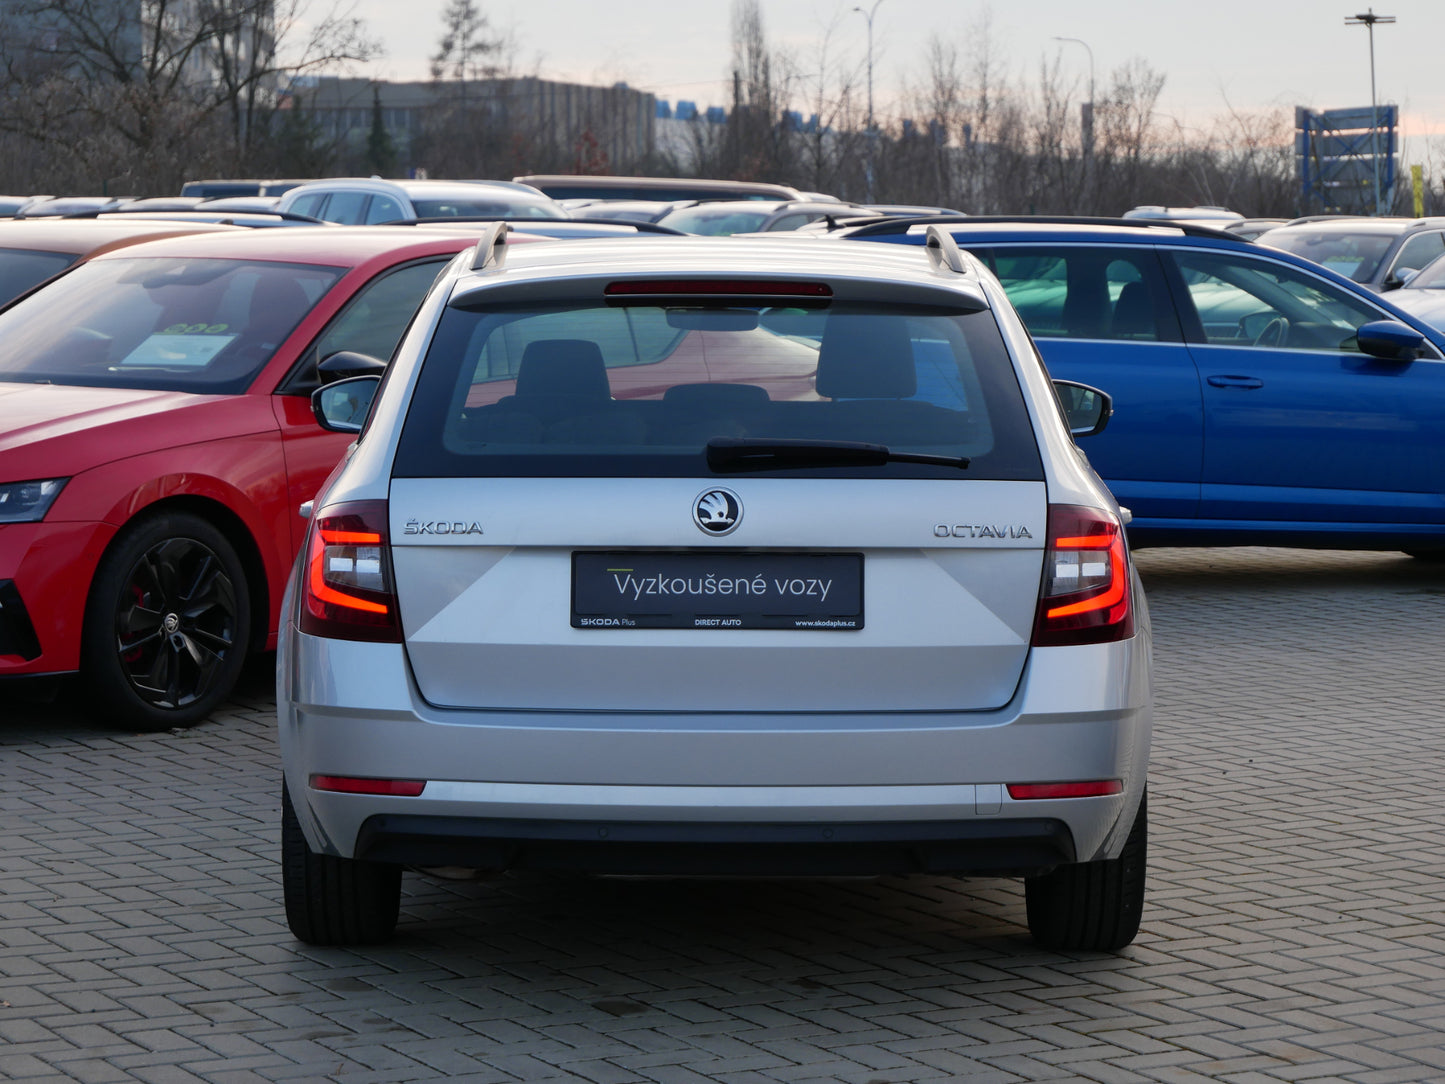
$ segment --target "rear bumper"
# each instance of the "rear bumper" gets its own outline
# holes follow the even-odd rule
[[[791,872],[1025,871],[1119,854],[1145,784],[1152,717],[1147,614],[1137,637],[1120,643],[1034,650],[1013,701],[998,711],[943,713],[749,713],[491,712],[436,709],[419,698],[400,645],[330,641],[284,626],[278,665],[278,732],[286,778],[305,837],[314,851],[419,865],[533,866],[640,872],[685,868],[688,872],[786,869]],[[1008,783],[1122,779],[1123,793],[1103,797],[1014,801]],[[316,774],[426,781],[418,797],[364,795],[316,789],[309,782]]]
[[[1032,875],[1075,860],[1073,840],[1067,825],[1056,819],[858,823],[764,823],[742,822],[686,823],[592,820],[524,820],[379,814],[363,822],[355,846],[355,858],[425,866],[463,866],[490,870],[521,869],[643,875],[690,874],[829,876],[929,873],[942,874]]]

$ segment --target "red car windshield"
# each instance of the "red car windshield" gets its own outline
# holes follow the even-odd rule
[[[344,269],[285,263],[219,259],[131,258],[96,261],[82,266],[0,314],[0,381],[235,394],[244,390],[300,321],[337,281]]]

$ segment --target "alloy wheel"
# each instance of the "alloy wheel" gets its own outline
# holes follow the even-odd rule
[[[238,607],[235,586],[218,555],[205,544],[190,538],[165,538],[146,550],[128,573],[117,600],[115,616],[116,649],[122,671],[137,696],[160,709],[183,708],[206,695],[228,658],[237,648]]]

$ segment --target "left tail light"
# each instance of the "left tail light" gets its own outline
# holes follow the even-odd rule
[[[1128,554],[1124,533],[1118,519],[1106,511],[1069,505],[1050,505],[1048,537],[1042,591],[1032,639],[1033,646],[1058,646],[1114,642],[1134,635],[1134,611]]]
[[[348,502],[319,509],[313,517],[307,539],[302,588],[303,600],[298,628],[304,633],[338,639],[400,643],[402,639],[388,537],[388,506],[386,501]]]

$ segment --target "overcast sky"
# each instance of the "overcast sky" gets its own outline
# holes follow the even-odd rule
[[[1370,50],[1366,28],[1345,25],[1345,18],[1370,8],[1325,0],[1219,0],[1189,4],[1155,0],[880,0],[873,18],[874,90],[878,115],[892,115],[906,79],[921,80],[928,38],[935,33],[966,51],[989,13],[998,57],[1011,74],[1035,83],[1041,60],[1058,58],[1067,77],[1077,78],[1077,100],[1087,97],[1091,53],[1100,97],[1113,69],[1137,57],[1167,77],[1158,109],[1187,127],[1204,127],[1230,107],[1246,111],[1302,105],[1317,109],[1370,105]],[[480,0],[493,24],[513,32],[521,69],[554,79],[605,84],[622,80],[669,100],[726,105],[730,54],[731,0]],[[1374,28],[1378,100],[1400,105],[1405,137],[1445,133],[1445,0],[1387,0],[1373,9],[1399,21]],[[856,64],[861,88],[869,25],[857,6],[872,7],[872,0],[760,0],[769,42],[792,53],[805,68],[816,70],[819,46],[828,39],[830,54]],[[357,9],[387,46],[387,56],[368,70],[374,77],[401,80],[427,78],[427,57],[436,47],[445,0],[359,0]],[[1081,39],[1088,47],[1053,40],[1055,36]]]

